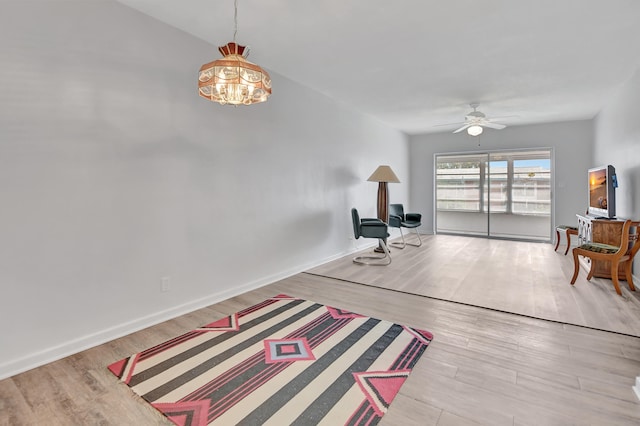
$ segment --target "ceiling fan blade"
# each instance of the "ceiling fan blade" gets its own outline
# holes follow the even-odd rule
[[[458,129],[452,132],[454,133],[458,133],[466,129],[472,125],[473,125],[472,123],[468,123]]]
[[[481,124],[486,127],[500,130],[505,128],[507,126],[502,124],[489,122],[485,122],[485,123]]]

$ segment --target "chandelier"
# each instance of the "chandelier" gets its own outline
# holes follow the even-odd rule
[[[217,102],[223,105],[227,104],[236,105],[248,105],[266,101],[271,92],[271,79],[268,73],[259,66],[246,60],[249,52],[249,47],[240,45],[235,42],[237,31],[237,0],[233,0],[235,12],[234,16],[235,28],[233,41],[217,48],[224,58],[203,65],[199,72],[199,95],[211,101]]]

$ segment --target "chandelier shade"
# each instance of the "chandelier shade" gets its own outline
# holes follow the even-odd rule
[[[203,65],[199,72],[199,95],[207,99],[221,104],[242,105],[248,105],[266,101],[271,92],[271,79],[268,73],[259,66],[246,60],[249,50],[246,46],[241,45],[231,42],[218,48],[223,58]]]

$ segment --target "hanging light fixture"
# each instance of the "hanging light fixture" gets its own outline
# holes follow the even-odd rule
[[[202,65],[199,72],[199,95],[207,99],[221,104],[242,105],[264,102],[272,92],[270,75],[259,66],[246,60],[249,52],[248,47],[235,43],[238,25],[237,20],[237,0],[234,0],[234,19],[235,27],[233,41],[217,48],[224,58]]]
[[[468,127],[467,131],[469,135],[473,136],[477,136],[481,134],[483,131],[483,130],[482,126],[477,125],[473,125],[469,127]]]

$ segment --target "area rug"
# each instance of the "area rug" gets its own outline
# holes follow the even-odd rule
[[[260,425],[264,424],[283,425],[296,424],[305,425],[328,424],[370,425],[378,423],[433,337],[429,332],[285,295],[280,295],[114,363],[107,367],[123,382],[177,425]]]

